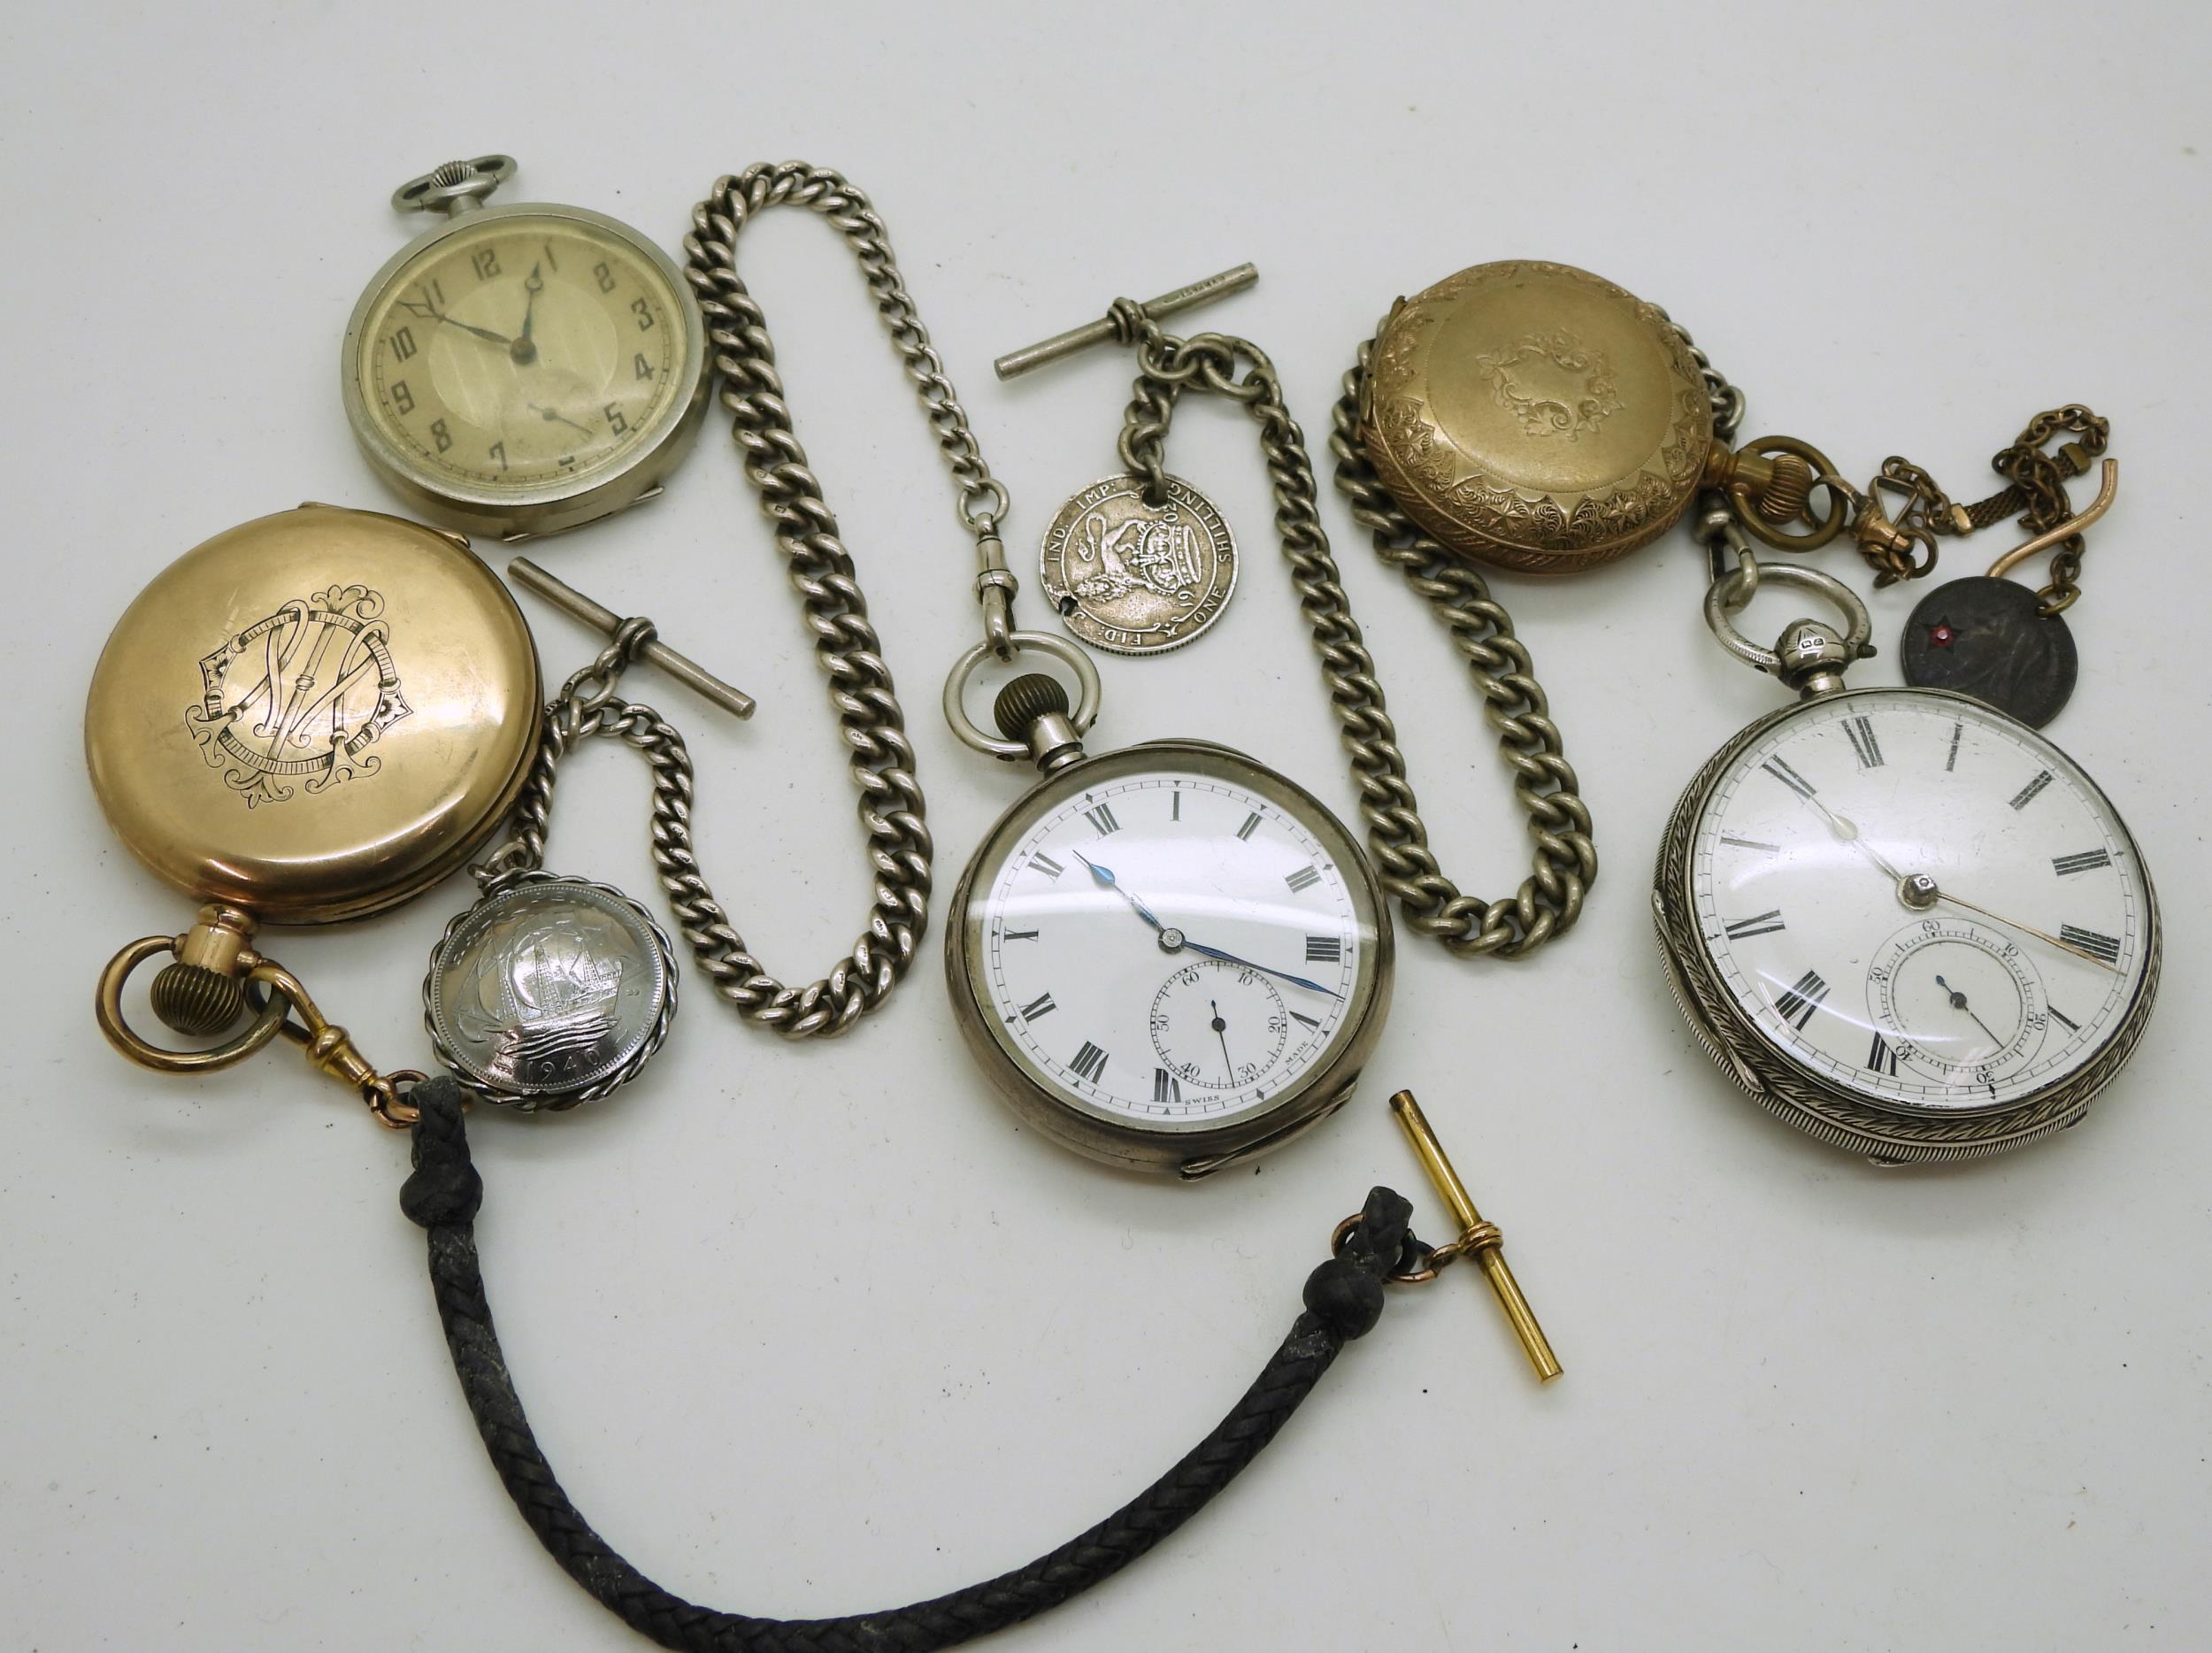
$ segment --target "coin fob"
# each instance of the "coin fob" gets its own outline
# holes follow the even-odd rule
[[[610,886],[533,872],[522,875],[455,917],[433,953],[424,988],[425,1020],[441,1059],[478,1098],[528,1111],[565,1108],[601,1097],[635,1074],[662,1042],[674,1013],[678,973],[670,940],[642,907]]]
[[[1363,396],[1363,448],[1394,498],[1429,534],[1462,557],[1536,573],[1568,573],[1609,561],[1650,542],[1682,516],[1694,496],[1715,438],[1708,390],[1686,342],[1661,311],[1602,278],[1564,265],[1520,260],[1474,265],[1397,304],[1377,337]]]
[[[482,207],[470,198],[387,261],[357,300],[344,336],[340,370],[344,408],[358,444],[375,470],[415,509],[467,530],[510,539],[558,532],[634,504],[656,491],[688,450],[703,420],[707,383],[703,327],[681,272],[648,237],[618,220],[580,207],[537,203]]]
[[[155,577],[118,621],[95,671],[85,714],[86,754],[95,791],[116,834],[156,875],[191,897],[230,903],[272,924],[317,923],[354,918],[398,903],[457,870],[499,824],[519,792],[538,741],[541,695],[536,652],[522,613],[503,586],[458,537],[385,515],[310,505],[237,526],[196,548]]]
[[[1145,478],[1125,473],[1102,479],[1071,497],[1045,533],[1041,552],[1041,581],[1045,594],[1072,633],[1091,645],[1129,656],[1166,652],[1194,641],[1219,619],[1236,587],[1237,551],[1228,526],[1209,499],[1180,477],[1164,477],[1165,500],[1156,506],[1144,497]]]
[[[1019,1115],[1060,1144],[1110,1164],[1197,1177],[1275,1146],[1331,1113],[1348,1098],[1386,1019],[1393,965],[1389,917],[1359,849],[1317,798],[1240,753],[1203,742],[1164,741],[1087,757],[1041,780],[995,824],[958,883],[946,953],[950,995],[967,1042]]]
[[[1824,693],[1754,722],[1715,756],[1682,796],[1663,840],[1653,903],[1678,1003],[1709,1050],[1757,1102],[1820,1138],[1886,1161],[1958,1159],[2023,1145],[2078,1120],[2141,1039],[2155,993],[2162,957],[2158,903],[2135,843],[2111,803],[2078,765],[2025,725],[1967,696],[1909,687]]]

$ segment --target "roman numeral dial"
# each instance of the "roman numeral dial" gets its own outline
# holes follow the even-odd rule
[[[1048,781],[994,831],[969,881],[965,920],[954,942],[956,976],[987,1009],[990,1042],[1029,1088],[1078,1109],[1087,1120],[1125,1119],[1132,1126],[1234,1121],[1302,1094],[1358,1034],[1379,973],[1377,894],[1342,829],[1289,788],[1261,788],[1204,768],[1146,770],[1141,748],[1071,769],[1061,792]]]
[[[2154,939],[2155,909],[2125,826],[2087,776],[2032,731],[1965,697],[1920,690],[1858,690],[1807,701],[1758,726],[1703,780],[1660,873],[1663,911],[1673,887],[1693,924],[1664,932],[1678,957],[1693,940],[1698,968],[1738,1018],[1726,1026],[1796,1073],[1807,1094],[1835,1092],[1908,1115],[1989,1114],[2044,1094],[2093,1062],[2133,1011]]]

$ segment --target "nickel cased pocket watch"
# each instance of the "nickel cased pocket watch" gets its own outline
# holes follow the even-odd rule
[[[2021,1146],[2076,1122],[2120,1069],[2145,1032],[2160,973],[2158,902],[2134,840],[2114,806],[2082,768],[2026,725],[1970,696],[1929,688],[1845,688],[1841,669],[1866,650],[1867,611],[1841,583],[1812,569],[1768,565],[1758,577],[1824,592],[1851,619],[1847,635],[1810,619],[1793,623],[1773,650],[1748,644],[1729,621],[1759,582],[1734,572],[1708,591],[1707,617],[1727,648],[1799,690],[1802,698],[1744,728],[1704,765],[1677,803],[1657,856],[1654,917],[1678,1004],[1709,1051],[1755,1101],[1820,1139],[1886,1162],[1959,1160]]]
[[[695,439],[703,416],[708,380],[703,324],[680,271],[649,238],[615,219],[580,207],[545,204],[483,204],[515,169],[511,158],[494,155],[446,165],[401,187],[392,199],[396,210],[442,212],[446,219],[403,248],[374,276],[355,306],[342,349],[342,387],[348,419],[368,461],[413,507],[464,529],[512,539],[557,533],[653,496]]]
[[[954,1011],[970,1046],[1018,1114],[1058,1143],[1107,1164],[1196,1178],[1283,1143],[1344,1103],[1384,1027],[1393,975],[1393,936],[1386,907],[1356,842],[1317,797],[1243,754],[1208,742],[1170,739],[1086,757],[1058,683],[1036,673],[1015,679],[999,696],[995,720],[1046,773],[994,826],[957,883],[946,950]]]

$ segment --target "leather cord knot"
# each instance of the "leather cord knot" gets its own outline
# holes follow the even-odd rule
[[[420,1111],[412,1131],[412,1171],[402,1187],[399,1203],[405,1216],[426,1229],[465,1226],[472,1223],[480,1206],[483,1183],[469,1156],[458,1083],[451,1076],[441,1074],[413,1088],[408,1098]]]
[[[1384,1278],[1396,1268],[1407,1241],[1411,1215],[1410,1203],[1389,1188],[1379,1187],[1371,1189],[1360,1217],[1336,1253],[1312,1271],[1303,1287],[1304,1307],[1340,1339],[1349,1342],[1363,1335],[1379,1322],[1385,1302]]]

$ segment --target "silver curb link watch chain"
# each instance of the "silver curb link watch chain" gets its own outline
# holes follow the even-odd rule
[[[867,928],[825,978],[795,989],[768,973],[747,950],[690,863],[687,842],[663,844],[663,824],[680,825],[688,789],[663,791],[664,769],[656,757],[656,854],[679,911],[685,935],[720,994],[745,1017],[791,1038],[839,1034],[883,1002],[910,965],[926,924],[933,847],[901,708],[848,550],[792,426],[764,316],[736,271],[736,242],[744,226],[775,205],[805,206],[832,224],[856,253],[880,316],[912,380],[958,490],[961,521],[980,541],[995,536],[1007,497],[981,459],[971,428],[895,265],[887,232],[865,195],[834,171],[789,161],[723,177],[693,212],[693,231],[685,240],[686,272],[706,322],[709,357],[743,463],[787,557],[848,747],[875,888]]]
[[[1383,488],[1360,440],[1362,397],[1377,339],[1363,342],[1333,410],[1330,447],[1335,460],[1334,482],[1383,561],[1396,567],[1443,621],[1467,665],[1504,761],[1515,773],[1514,793],[1537,841],[1532,869],[1513,899],[1487,901],[1463,893],[1435,860],[1382,694],[1325,541],[1302,552],[1287,530],[1284,536],[1361,789],[1371,850],[1409,923],[1456,954],[1524,957],[1574,924],[1597,868],[1589,819],[1525,648],[1479,572],[1419,527]],[[1676,323],[1707,384],[1717,436],[1732,437],[1744,412],[1744,395],[1719,373]],[[1300,450],[1294,456],[1308,481],[1303,511],[1311,515],[1311,473]],[[1278,475],[1278,515],[1297,504]],[[1270,438],[1270,466],[1275,470],[1275,442]]]

